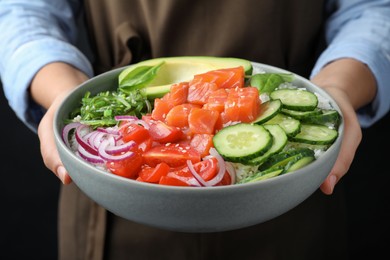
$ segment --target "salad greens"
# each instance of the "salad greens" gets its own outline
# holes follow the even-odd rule
[[[139,90],[133,90],[133,91],[126,93],[119,91],[108,91],[99,93],[92,97],[90,92],[87,92],[81,100],[82,106],[71,113],[70,117],[73,118],[80,116],[80,122],[94,127],[115,125],[118,122],[113,118],[117,115],[133,115],[139,117],[146,113],[150,113],[152,109],[152,105],[148,99],[142,95]]]
[[[117,123],[114,117],[118,115],[131,115],[139,117],[147,113],[151,113],[153,105],[141,89],[146,87],[155,77],[159,69],[164,62],[162,62],[154,66],[140,66],[131,71],[123,70],[118,78],[118,85],[117,90],[101,92],[93,96],[87,91],[81,101],[81,106],[72,112],[70,116],[71,120],[79,115],[80,118],[80,122],[91,126],[94,128],[102,126],[111,126]]]

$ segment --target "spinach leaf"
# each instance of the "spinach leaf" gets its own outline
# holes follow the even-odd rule
[[[251,77],[250,81],[250,85],[254,87],[258,88],[259,92],[262,93],[269,93],[276,89],[280,84],[287,82],[291,82],[293,79],[293,74],[279,73],[259,73],[261,74],[256,74]]]
[[[119,90],[123,92],[128,93],[136,89],[139,89],[144,87],[154,79],[157,74],[158,71],[163,64],[165,62],[162,62],[154,66],[141,66],[129,71],[126,70],[121,73],[127,73],[124,75],[120,75],[119,78]]]

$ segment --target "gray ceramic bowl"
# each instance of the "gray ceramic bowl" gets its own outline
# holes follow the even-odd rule
[[[339,153],[344,127],[342,122],[339,128],[339,136],[335,142],[320,158],[309,165],[297,171],[262,181],[238,185],[196,188],[192,187],[180,187],[157,185],[139,182],[114,175],[98,169],[76,156],[62,141],[61,132],[64,125],[64,119],[68,117],[69,112],[79,105],[80,100],[87,90],[94,94],[105,90],[116,88],[117,76],[124,68],[120,68],[100,75],[86,82],[69,94],[57,112],[54,121],[55,138],[61,158],[73,181],[86,195],[111,212],[121,217],[137,222],[169,230],[193,232],[203,232],[226,231],[246,227],[272,219],[290,210],[302,202],[318,189],[331,170]],[[296,75],[294,83],[316,92],[330,100],[334,108],[341,112],[334,100],[325,92],[304,78]],[[269,72],[289,72],[268,65],[253,63],[254,70],[263,70]]]

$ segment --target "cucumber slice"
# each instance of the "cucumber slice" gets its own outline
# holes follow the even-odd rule
[[[278,125],[264,125],[265,128],[270,132],[273,137],[273,143],[270,149],[264,154],[260,156],[250,160],[245,163],[245,164],[252,165],[258,165],[265,161],[267,159],[272,155],[279,152],[286,146],[288,139],[286,134],[284,130]]]
[[[240,123],[239,124],[228,126],[219,131],[213,138],[214,147],[222,157],[231,162],[243,162],[259,156],[268,151],[271,146],[273,141],[272,136],[268,130],[263,126],[254,124]]]
[[[276,115],[271,119],[265,122],[264,125],[276,124],[278,125],[286,132],[287,136],[294,136],[300,132],[300,130],[301,122],[298,120],[294,118],[285,115],[281,113],[279,113]]]
[[[283,173],[288,173],[299,169],[309,164],[315,160],[315,157],[310,155],[308,156],[298,155],[300,156],[296,156],[293,160],[290,160],[286,166],[285,165]]]
[[[284,108],[292,110],[303,111],[311,111],[316,108],[318,104],[318,100],[317,96],[313,93],[309,91],[301,89],[289,89],[285,88],[283,89],[279,89],[274,91],[270,93],[270,98],[274,100],[279,99],[281,100]]]
[[[307,116],[309,117],[302,118],[302,122],[308,123],[311,124],[330,125],[338,126],[341,118],[339,112],[336,110],[321,110],[321,113],[319,114],[313,115]]]
[[[283,174],[284,168],[282,167],[274,167],[276,168],[271,168],[264,171],[258,172],[255,174],[251,176],[245,178],[241,180],[236,184],[239,184],[253,182],[254,182],[267,179],[272,178],[281,174],[282,172]]]
[[[314,158],[314,151],[310,149],[306,148],[301,148],[297,149],[292,149],[275,154],[269,157],[264,163],[259,166],[259,170],[262,171],[266,170],[270,168],[279,167],[281,166],[284,167],[291,161],[297,158],[301,158],[304,156],[313,156]]]
[[[285,147],[285,149],[293,149],[306,148],[310,149],[314,151],[326,151],[330,146],[329,144],[327,145],[308,144],[307,143],[295,142],[289,141]]]
[[[338,131],[336,130],[323,125],[301,124],[301,132],[296,135],[292,137],[290,137],[292,141],[296,142],[300,142],[309,144],[324,145],[331,144],[335,141],[338,136]]]
[[[299,111],[282,108],[281,111],[281,113],[286,114],[284,115],[290,116],[294,118],[299,120],[303,120],[310,117],[317,115],[320,115],[322,112],[322,110],[318,108],[315,109],[310,111]]]
[[[254,122],[252,123],[258,124],[262,124],[269,120],[278,114],[282,106],[282,102],[278,99],[274,100],[270,100],[265,102],[261,104],[260,109],[260,116],[256,118]]]

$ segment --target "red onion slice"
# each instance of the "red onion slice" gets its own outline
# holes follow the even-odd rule
[[[149,130],[150,126],[146,121],[140,119],[133,122],[135,123],[143,126],[144,128]]]
[[[236,172],[234,166],[229,162],[225,162],[226,168],[226,169],[228,172],[231,178],[231,185],[235,184],[236,182]]]
[[[124,128],[131,124],[137,124],[142,126],[146,129],[149,129],[150,127],[150,126],[146,121],[136,118],[134,119],[132,119],[122,120],[127,122],[123,124],[118,128],[120,129]]]
[[[82,146],[78,146],[78,150],[77,151],[80,156],[80,157],[89,162],[95,164],[104,164],[105,162],[102,158],[97,155],[92,154],[85,150]]]
[[[91,138],[92,146],[96,149],[98,149],[102,141],[106,134],[103,132],[99,132],[95,131],[95,135]]]
[[[74,134],[77,144],[77,152],[82,159],[94,164],[102,164],[108,161],[117,161],[129,158],[135,154],[129,150],[137,144],[133,141],[124,143],[118,138],[119,132],[116,128],[98,129],[93,132],[88,125],[84,125],[78,122],[67,124],[63,129],[62,137],[67,146],[71,148],[69,140],[69,134],[72,129],[76,129]]]
[[[114,155],[107,153],[106,149],[111,145],[109,140],[103,140],[99,147],[98,151],[101,158],[107,161],[118,161],[126,159],[132,157],[134,154],[134,152],[130,151],[116,155]]]
[[[212,179],[207,182],[209,186],[213,186],[219,183],[223,178],[226,171],[226,165],[224,160],[221,155],[217,152],[215,148],[210,148],[210,155],[216,158],[218,162],[219,170],[216,176]]]
[[[82,124],[78,122],[73,122],[64,126],[62,132],[62,138],[65,143],[67,146],[67,147],[71,148],[71,146],[69,142],[69,135],[70,131],[77,128],[77,127]]]
[[[120,135],[119,130],[118,132],[118,127],[109,127],[105,128],[101,127],[98,127],[96,130],[96,131],[103,132],[107,134],[118,135]]]
[[[84,139],[84,136],[89,134],[91,130],[88,125],[84,125],[80,124],[76,129],[75,136],[77,143],[81,146],[87,151],[92,154],[97,155],[98,155],[98,151],[92,146],[91,146],[87,140],[88,139]],[[83,135],[82,131],[86,129],[87,130],[89,131],[87,133]]]
[[[191,160],[187,160],[187,162],[186,160],[187,166],[189,170],[196,180],[203,186],[212,186],[210,185],[198,174],[194,168],[192,163]]]
[[[98,148],[96,147],[95,146],[95,138],[96,140],[97,136],[104,134],[102,133],[97,131],[93,131],[92,133],[91,131],[91,134],[87,136],[84,137],[88,139],[87,140],[90,146],[94,147],[96,149]]]
[[[132,148],[135,147],[136,143],[135,141],[129,141],[129,142],[118,145],[112,146],[107,146],[105,150],[109,155],[115,154],[127,152]]]

